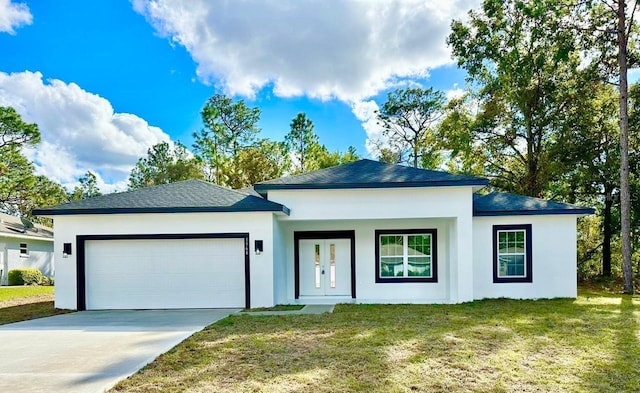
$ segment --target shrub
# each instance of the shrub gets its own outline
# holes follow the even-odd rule
[[[37,269],[33,268],[26,268],[22,269],[13,269],[8,272],[8,285],[38,285],[44,281],[44,277],[41,272]]]
[[[40,285],[47,286],[54,286],[54,278],[52,277],[44,276],[42,281],[40,284]]]

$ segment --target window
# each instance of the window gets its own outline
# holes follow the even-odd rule
[[[28,245],[25,243],[20,243],[19,248],[19,253],[21,257],[27,257],[29,256]]]
[[[375,249],[376,257],[376,283],[395,282],[437,282],[437,238],[435,229],[414,229],[412,230],[379,230],[375,231],[376,245]]]
[[[525,225],[499,225],[493,226],[493,267],[494,283],[532,282],[531,224]]]

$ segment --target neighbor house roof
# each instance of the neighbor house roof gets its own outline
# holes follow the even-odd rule
[[[58,206],[35,209],[32,214],[47,216],[54,215],[93,214],[138,213],[169,213],[192,212],[236,212],[267,211],[289,213],[288,208],[280,204],[240,192],[225,188],[201,180],[189,180],[154,186],[131,191],[111,194],[66,203]]]
[[[31,224],[34,226],[28,225],[32,223],[28,221],[23,222],[21,218],[0,212],[0,237],[7,237],[23,239],[35,239],[49,241],[53,241],[53,229],[40,224]]]
[[[408,187],[459,186],[486,186],[489,180],[473,176],[453,174],[445,172],[420,169],[399,165],[394,165],[365,159],[355,162],[307,173],[257,183],[253,188],[259,193],[264,193],[269,190],[288,189],[334,189],[357,188],[385,188]]]
[[[473,194],[473,216],[480,216],[526,215],[568,214],[582,215],[587,214],[594,214],[594,209],[553,201],[545,200],[537,198],[507,193],[494,192],[486,195]]]

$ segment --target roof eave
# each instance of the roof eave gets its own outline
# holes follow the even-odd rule
[[[33,209],[32,214],[39,216],[85,215],[112,214],[137,214],[160,213],[194,213],[217,212],[269,212],[290,214],[290,210],[285,206],[279,205],[273,207],[255,208],[219,207],[165,207],[143,208],[104,208],[82,209]]]
[[[53,242],[54,239],[51,237],[43,237],[33,236],[25,234],[12,234],[4,232],[0,232],[0,237],[14,238],[18,239],[35,240],[50,242]]]
[[[266,191],[275,190],[315,189],[346,189],[369,188],[407,188],[430,187],[461,186],[478,186],[483,187],[488,185],[489,181],[485,179],[470,179],[466,180],[457,180],[453,181],[449,180],[421,182],[387,182],[365,183],[320,183],[298,184],[255,184],[254,189],[263,196]]]
[[[575,215],[580,216],[591,215],[595,213],[595,210],[591,208],[585,208],[583,209],[557,209],[535,210],[511,210],[507,211],[503,210],[497,211],[474,211],[473,214],[474,217],[498,216],[511,216],[534,215]]]

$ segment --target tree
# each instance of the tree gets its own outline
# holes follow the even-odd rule
[[[384,128],[384,134],[390,141],[391,146],[396,147],[396,151],[403,157],[403,151],[409,151],[408,157],[414,167],[418,167],[420,163],[427,166],[434,167],[439,160],[438,145],[435,137],[434,128],[438,121],[442,116],[442,109],[445,103],[445,99],[443,93],[430,88],[425,89],[417,88],[405,88],[388,93],[387,99],[378,112],[378,119]]]
[[[23,154],[21,149],[26,146],[36,146],[40,141],[40,133],[37,125],[24,122],[18,113],[12,107],[0,107],[0,210],[10,214],[31,217],[31,210],[36,207],[56,205],[68,200],[66,192],[63,187],[43,176],[35,174],[35,166]],[[38,222],[46,222],[46,219],[38,218]]]
[[[312,166],[310,162],[310,156],[314,150],[319,148],[318,136],[314,133],[314,126],[312,120],[308,119],[304,113],[298,113],[290,124],[290,131],[285,137],[285,144],[289,152],[293,154],[297,162],[292,173],[303,173],[312,170]]]
[[[591,67],[599,71],[604,80],[617,79],[618,93],[620,144],[620,189],[622,250],[624,285],[624,293],[634,293],[634,288],[631,255],[631,209],[629,147],[629,105],[628,68],[637,65],[638,54],[634,44],[637,40],[639,30],[634,18],[637,5],[637,1],[631,0],[601,0],[597,1],[580,2],[576,5],[579,27],[582,31],[583,44],[593,59]]]
[[[134,189],[192,179],[203,179],[203,174],[200,161],[195,158],[190,157],[184,145],[177,143],[173,148],[165,141],[148,148],[147,157],[139,159],[132,171],[129,178],[129,188]]]
[[[78,179],[80,184],[80,185],[75,187],[70,196],[71,200],[80,200],[102,195],[99,188],[97,184],[97,178],[95,174],[91,171],[87,171],[83,176]]]
[[[594,80],[591,95],[580,100],[582,116],[574,118],[577,122],[574,127],[568,127],[557,136],[559,143],[554,144],[554,149],[550,155],[551,159],[561,166],[563,175],[550,187],[554,193],[569,201],[602,206],[598,210],[601,226],[601,241],[591,245],[582,254],[593,255],[601,248],[602,252],[602,275],[607,277],[612,275],[612,239],[617,227],[614,221],[614,211],[620,188],[618,174],[620,159],[615,91],[611,86]]]
[[[255,146],[245,148],[236,155],[233,160],[232,166],[235,170],[235,176],[230,177],[228,184],[231,188],[237,189],[246,187],[261,181],[274,179],[282,176],[290,164],[286,149],[283,143],[264,139],[255,144]]]
[[[396,151],[389,147],[379,147],[377,150],[378,154],[377,159],[378,161],[390,164],[398,164],[402,162],[401,153]]]
[[[314,170],[323,169],[356,161],[360,159],[354,146],[349,146],[346,152],[342,153],[339,151],[330,152],[324,145],[316,145],[311,153],[311,162],[310,166],[312,166]]]
[[[53,206],[61,204],[69,201],[69,196],[65,188],[59,184],[42,175],[34,176],[33,185],[29,193],[21,201],[17,206],[16,213],[22,216],[27,216],[32,220],[50,226],[53,224],[51,219],[40,217],[34,217],[31,213],[33,209],[41,207]]]
[[[635,10],[637,3],[633,1],[634,6],[627,27],[626,0],[616,0],[617,6],[617,33],[619,77],[620,135],[620,177],[621,223],[622,245],[624,292],[630,294],[634,294],[634,287],[631,254],[631,215],[630,211],[631,201],[629,179],[629,138],[628,91],[628,48],[630,31],[632,27]]]
[[[450,100],[444,108],[444,116],[437,126],[436,131],[436,135],[443,150],[443,155],[444,163],[448,171],[455,173],[460,173],[483,176],[484,172],[485,163],[481,145],[474,138],[474,127],[476,119],[475,115],[472,110],[473,102],[469,93],[464,96]]]
[[[16,214],[21,210],[20,207],[25,205],[25,201],[33,191],[36,181],[34,174],[35,169],[33,165],[21,152],[18,144],[9,144],[0,148],[0,198],[1,210],[11,214]]]
[[[23,121],[19,114],[11,107],[0,107],[0,148],[11,146],[17,146],[21,147],[27,145],[33,146],[39,143],[41,138],[38,126],[35,124],[29,124]]]
[[[447,40],[459,65],[468,72],[470,82],[478,86],[479,112],[474,125],[473,138],[481,145],[487,172],[493,179],[493,184],[499,188],[532,196],[542,196],[550,181],[556,175],[548,154],[555,133],[572,122],[567,118],[575,114],[572,108],[576,101],[588,94],[581,79],[588,77],[579,71],[580,60],[574,32],[562,28],[565,20],[569,18],[569,10],[562,2],[555,0],[485,0],[480,12],[470,11],[468,21],[453,21],[451,34]]]
[[[251,146],[255,143],[259,130],[257,126],[260,116],[259,108],[249,108],[242,100],[234,102],[231,98],[217,93],[208,100],[201,112],[202,117],[205,128],[194,134],[195,141],[193,145],[194,152],[197,158],[204,163],[208,180],[220,185],[225,185],[227,180],[224,172],[228,165],[231,157],[236,157],[241,150]]]

